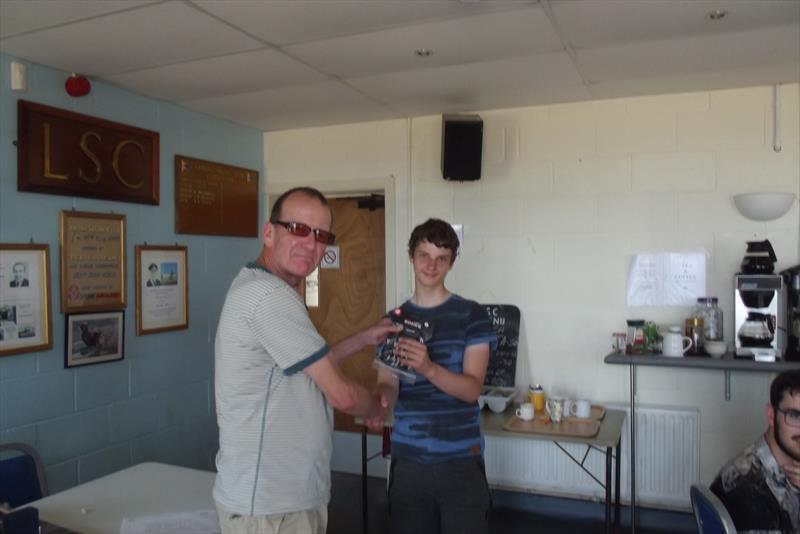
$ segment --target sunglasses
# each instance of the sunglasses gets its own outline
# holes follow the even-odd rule
[[[279,225],[283,227],[292,235],[300,237],[305,237],[312,233],[314,234],[314,238],[317,242],[328,245],[334,244],[335,240],[335,235],[332,233],[324,230],[313,228],[305,224],[297,222],[289,222],[277,220],[271,220],[270,223]]]

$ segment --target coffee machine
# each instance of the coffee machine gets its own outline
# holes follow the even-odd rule
[[[774,274],[774,264],[777,259],[769,240],[747,242],[747,250],[741,265],[742,272],[735,276],[734,316],[736,337],[735,344],[737,357],[752,358],[757,361],[774,361],[783,357],[787,344],[787,288],[784,275]]]
[[[787,334],[788,340],[785,355],[785,359],[789,361],[800,361],[800,264],[780,272],[787,286]]]
[[[757,361],[772,361],[783,358],[787,345],[787,290],[783,276],[775,274],[737,274],[734,281],[735,287],[734,310],[736,341],[736,357],[753,358]]]

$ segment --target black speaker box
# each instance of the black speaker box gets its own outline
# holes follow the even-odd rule
[[[442,173],[445,180],[471,181],[480,179],[481,173],[483,121],[478,115],[442,115]]]

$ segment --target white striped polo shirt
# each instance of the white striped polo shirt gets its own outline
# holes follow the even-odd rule
[[[245,515],[265,515],[300,511],[327,505],[330,495],[330,460],[332,445],[333,412],[321,392],[303,369],[327,354],[328,348],[314,326],[298,293],[285,282],[256,264],[244,267],[231,284],[220,317],[215,342],[215,388],[220,447],[216,462],[218,473],[214,485],[213,496],[218,505],[230,512]]]

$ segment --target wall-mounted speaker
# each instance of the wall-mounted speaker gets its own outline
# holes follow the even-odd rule
[[[477,115],[449,115],[442,115],[442,173],[445,180],[468,181],[481,179],[483,120]]]

